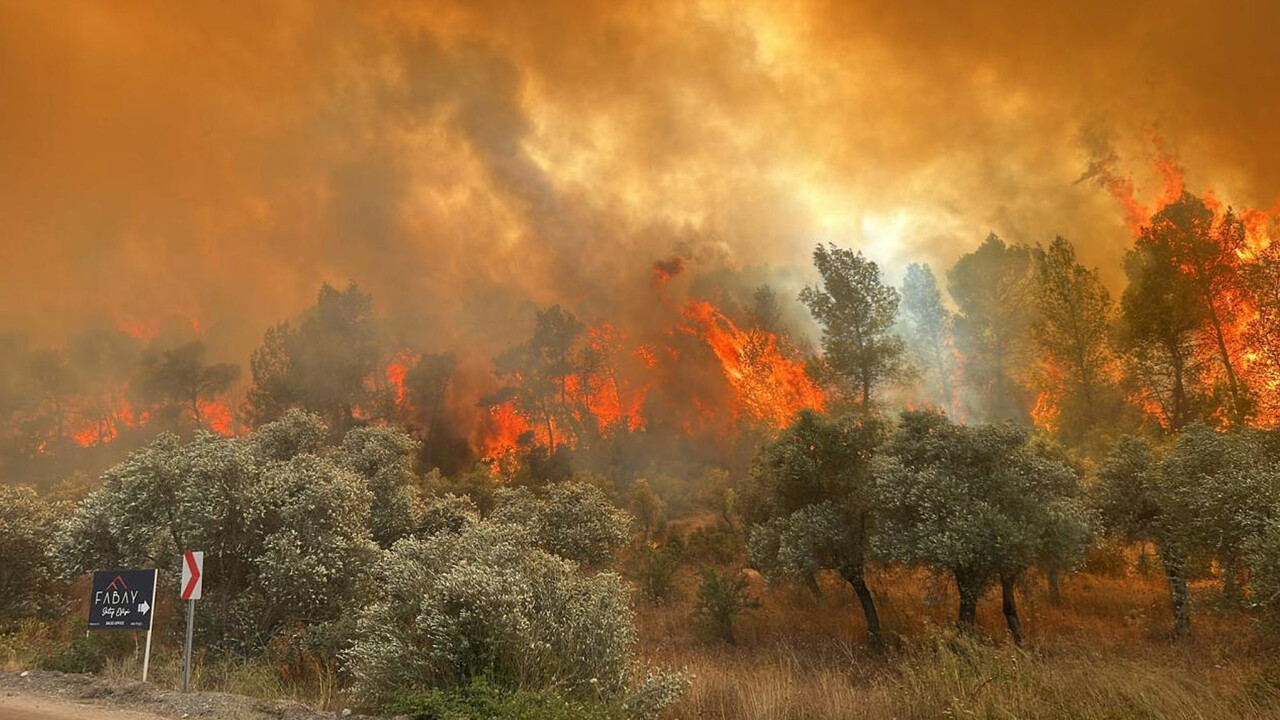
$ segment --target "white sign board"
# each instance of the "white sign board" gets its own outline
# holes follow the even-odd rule
[[[183,557],[181,586],[181,600],[196,600],[201,599],[203,579],[203,551],[185,551]]]

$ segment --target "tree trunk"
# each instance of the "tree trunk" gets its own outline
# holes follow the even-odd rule
[[[820,584],[818,583],[816,573],[810,572],[805,574],[804,581],[806,586],[814,596],[815,598],[819,598],[823,596],[823,593]]]
[[[1190,616],[1189,598],[1189,589],[1180,564],[1166,559],[1165,564],[1170,587],[1171,601],[1174,614],[1175,626],[1175,635],[1180,638],[1186,637],[1189,631]]]
[[[444,392],[442,391],[434,396],[428,420],[428,425],[423,444],[424,453],[429,459],[429,464],[435,460],[433,448],[435,423],[437,423]]]
[[[543,406],[545,423],[548,435],[548,449],[549,455],[554,455],[556,447],[552,419],[549,407],[547,407],[548,403],[544,400],[542,404]]]
[[[972,631],[976,625],[976,614],[977,598],[972,596],[961,593],[959,605],[959,613],[957,623],[960,629],[966,631]]]
[[[1222,572],[1222,591],[1224,598],[1229,602],[1234,604],[1241,600],[1241,587],[1238,581],[1238,573],[1234,562],[1224,562]]]
[[[1228,385],[1232,406],[1231,418],[1234,424],[1238,425],[1244,423],[1245,411],[1240,385],[1226,344],[1221,322],[1211,295],[1206,292],[1205,299],[1221,360],[1228,379]]]
[[[956,572],[955,576],[959,599],[959,610],[957,624],[962,631],[972,631],[976,625],[976,608],[981,592],[976,583],[968,583],[960,572]]]
[[[1059,570],[1056,566],[1050,566],[1048,570],[1048,592],[1049,602],[1053,605],[1060,605],[1062,601],[1061,590],[1061,574]]]
[[[1172,343],[1168,344],[1174,373],[1173,408],[1170,420],[1170,430],[1180,429],[1184,423],[1186,410],[1186,396],[1183,376],[1184,372],[1184,363],[1180,349],[1175,338]]]
[[[946,369],[942,348],[940,342],[934,344],[933,348],[934,352],[935,363],[939,376],[941,389],[943,393],[943,404],[948,415],[954,417],[955,415],[949,378]]]
[[[882,643],[880,623],[873,598],[862,574],[856,574],[846,578],[853,588],[858,597],[867,627],[868,639],[871,645],[879,647]]]
[[[1023,639],[1021,625],[1017,610],[1016,602],[1014,577],[1010,575],[1001,575],[1002,608],[1010,634],[1015,644],[1020,645]]]

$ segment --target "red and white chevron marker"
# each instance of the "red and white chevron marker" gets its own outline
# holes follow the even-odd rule
[[[202,579],[203,551],[185,551],[181,584],[182,589],[181,594],[181,600],[199,600],[202,593]]]

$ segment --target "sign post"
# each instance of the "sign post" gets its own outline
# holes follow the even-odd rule
[[[180,597],[187,602],[186,634],[184,649],[183,674],[183,693],[188,692],[190,684],[192,646],[195,602],[202,596],[203,572],[203,551],[185,551],[183,557],[181,590]]]
[[[157,573],[155,569],[141,570],[116,570],[94,571],[88,625],[88,630],[145,630],[147,634],[143,665],[142,681],[146,683],[149,667]]]

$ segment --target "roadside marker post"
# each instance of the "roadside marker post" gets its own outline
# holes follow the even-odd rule
[[[186,634],[185,638],[183,668],[183,684],[182,689],[184,693],[189,691],[190,684],[193,631],[195,602],[202,596],[203,574],[203,551],[185,551],[183,555],[180,597],[187,602]]]
[[[142,682],[147,682],[152,639],[152,631],[153,623],[150,616],[153,613],[149,612],[148,618],[142,677]],[[155,571],[153,571],[153,578],[151,590],[151,597],[150,606],[153,611],[155,604],[155,591],[156,593]]]

